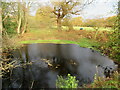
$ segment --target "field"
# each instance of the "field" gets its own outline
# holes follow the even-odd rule
[[[111,30],[113,29],[101,28],[99,30],[99,34],[98,32],[96,39],[95,37],[96,31],[91,27],[84,27],[83,26],[84,30],[79,30],[80,27],[73,27],[76,29],[68,32],[67,30],[66,32],[66,27],[64,27],[64,30],[60,31],[58,31],[54,28],[55,29],[51,28],[42,29],[36,28],[30,28],[30,32],[28,33],[26,33],[20,37],[18,41],[21,43],[25,44],[30,43],[61,43],[65,44],[63,43],[74,44],[78,44],[82,47],[87,47],[91,48],[93,46],[98,46],[102,43],[100,42],[106,42],[107,40],[107,33],[109,32],[106,32]],[[107,31],[104,31],[105,30]]]
[[[80,30],[80,28],[84,28],[82,29],[85,30],[92,31],[90,30],[94,31],[96,30],[92,27],[86,27],[74,26],[74,28],[73,26],[74,30]],[[107,28],[101,27],[100,26],[99,31],[113,31],[113,29],[108,27]],[[67,30],[69,28],[65,26],[62,26],[63,31],[64,30]],[[56,29],[58,27],[56,26],[52,27],[52,28]]]
[[[6,38],[3,42],[5,49],[8,45],[8,47],[17,47],[22,44],[39,43],[56,43],[67,44],[65,43],[70,44],[77,44],[81,46],[82,47],[88,47],[88,48],[98,47],[103,43],[107,42],[108,38],[107,39],[107,34],[108,32],[107,31],[103,31],[100,29],[99,28],[99,32],[95,38],[96,32],[96,31],[92,29],[94,28],[88,27],[82,27],[87,29],[88,30],[83,29],[85,30],[79,30],[78,31],[79,27],[73,27],[77,29],[69,31],[66,31],[65,27],[64,26],[64,30],[60,31],[59,31],[55,28],[29,28],[29,32],[22,34],[24,35],[16,36],[16,35],[11,38],[7,39]],[[104,27],[103,29],[105,30]],[[109,28],[108,30],[110,30]],[[95,49],[97,48],[93,48]]]
[[[31,28],[30,27],[29,32],[25,33],[22,35],[18,36],[14,35],[13,37],[9,38],[5,38],[5,40],[3,42],[4,45],[3,48],[12,47],[16,48],[20,45],[23,44],[38,43],[58,43],[67,44],[65,43],[70,44],[77,44],[81,46],[82,47],[84,47],[93,48],[94,46],[97,47],[101,45],[101,42],[106,42],[107,40],[107,32],[102,32],[101,30],[98,34],[99,37],[97,37],[95,38],[96,31],[91,30],[87,31],[89,30],[77,30],[67,31],[65,30],[59,31],[54,28],[55,29],[51,28],[45,28],[47,29],[39,28]]]
[[[85,30],[78,30],[70,31],[68,32],[64,30],[59,32],[60,31],[58,31],[54,29],[46,29],[48,30],[41,29],[41,30],[37,28],[31,28],[30,32],[25,34],[22,36],[21,37],[19,40],[19,42],[24,44],[33,43],[61,43],[66,44],[64,43],[73,44],[78,44],[82,47],[87,47],[91,48],[93,46],[99,46],[100,44],[100,42],[95,40],[94,41],[94,36],[96,33],[95,31],[89,30],[91,31]],[[106,35],[106,33],[102,33],[102,32],[98,34],[99,37],[103,37],[100,39],[104,41],[103,42],[107,40]],[[98,37],[97,39],[99,40]]]

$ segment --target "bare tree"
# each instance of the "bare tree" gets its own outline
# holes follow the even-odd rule
[[[85,0],[87,1],[83,0],[60,0],[58,1],[53,1],[52,3],[53,7],[53,11],[51,11],[55,14],[57,23],[58,30],[61,30],[61,22],[63,19],[64,18],[68,16],[69,15],[79,15],[79,12],[84,9],[82,8],[85,8],[85,6],[93,2],[95,0]]]
[[[29,3],[25,2],[18,2],[18,22],[17,33],[19,34],[23,34],[28,31],[28,27],[27,29],[28,25],[28,17],[27,19],[29,11],[30,7],[30,6],[32,2],[27,2]]]

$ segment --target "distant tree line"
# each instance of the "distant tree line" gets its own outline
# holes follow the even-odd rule
[[[83,20],[83,18],[81,17],[76,17],[71,19],[70,22],[74,25],[72,26],[77,26],[90,27],[106,27],[104,28],[109,27],[114,27],[115,23],[117,19],[117,16],[113,16],[105,18],[89,19]],[[64,19],[63,24],[65,26],[66,26],[66,22]]]

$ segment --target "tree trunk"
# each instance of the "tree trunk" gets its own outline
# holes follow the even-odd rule
[[[18,25],[17,30],[17,34],[20,34],[22,21],[22,15],[20,2],[18,2]]]
[[[57,21],[57,25],[58,31],[61,31],[62,30],[61,19],[62,18],[58,18]]]
[[[23,12],[22,17],[23,15],[22,22],[22,29],[21,34],[23,34],[29,30],[27,30],[28,28],[27,29],[28,24],[28,20],[27,16],[28,16],[29,7],[28,5],[27,7],[25,2],[23,6],[22,9],[23,7]]]
[[[22,19],[20,15],[18,23],[17,33],[20,34],[20,33],[21,27],[20,29],[21,25],[22,20],[20,19]]]
[[[26,25],[27,25],[25,21],[24,26],[22,30],[21,34],[24,34],[26,30]]]
[[[27,22],[26,11],[24,11],[24,15],[23,19],[24,17],[23,22],[24,23],[23,28],[21,32],[21,34],[24,34],[27,28]]]

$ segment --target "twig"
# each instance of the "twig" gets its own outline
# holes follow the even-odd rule
[[[31,85],[30,89],[32,89],[34,83],[34,79]]]

